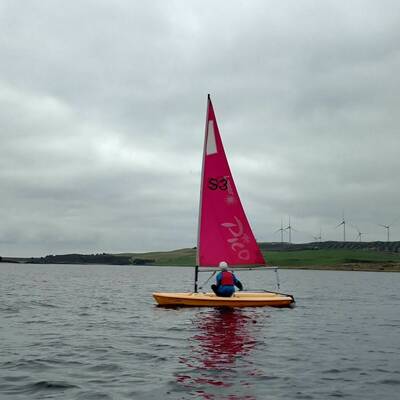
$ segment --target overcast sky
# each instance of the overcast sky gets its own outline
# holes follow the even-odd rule
[[[391,224],[391,240],[400,240],[399,130],[400,126],[400,2],[396,1],[265,1],[245,1],[19,0],[0,0],[0,256],[43,256],[49,254],[167,250],[196,246],[199,189],[207,93],[211,94],[225,148],[241,199],[258,241],[279,241],[281,218],[285,227],[291,217],[293,242],[309,242],[322,231],[322,240],[342,240],[342,227],[335,228],[345,215],[348,241],[357,239],[357,228],[364,233],[363,240],[386,240],[386,230],[376,224]]]

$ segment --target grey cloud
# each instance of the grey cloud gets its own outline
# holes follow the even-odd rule
[[[3,1],[0,10],[0,134],[2,155],[0,159],[0,255],[43,255],[48,253],[153,250],[195,246],[206,94],[211,93],[234,177],[258,240],[280,240],[276,230],[290,215],[299,232],[293,235],[296,241],[309,241],[321,228],[326,239],[341,239],[341,229],[335,229],[344,211],[347,219],[369,233],[367,240],[385,239],[385,232],[375,224],[396,222],[400,197],[398,180],[399,80],[399,7],[395,1],[298,2],[294,4],[270,2],[173,2],[85,1],[67,3]],[[400,223],[392,227],[392,239],[399,239]]]

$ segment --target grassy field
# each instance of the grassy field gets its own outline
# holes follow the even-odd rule
[[[393,253],[359,250],[337,250],[314,250],[292,251],[271,251],[264,255],[269,265],[274,265],[284,268],[323,269],[346,270],[381,271],[400,272],[400,253]]]
[[[340,264],[359,263],[396,263],[400,262],[400,254],[396,253],[392,253],[358,250],[304,250],[302,251],[271,251],[264,255],[269,262],[268,263],[285,266],[303,266],[312,265],[331,266]]]
[[[135,259],[154,260],[154,265],[163,266],[194,266],[196,263],[196,251],[193,249],[182,249],[170,251],[162,252],[136,253],[129,253],[119,254],[124,256],[128,255],[132,257],[133,261]]]
[[[313,250],[291,251],[273,251],[265,252],[264,255],[269,265],[285,268],[328,269],[353,270],[390,271],[400,271],[400,253],[395,253],[360,250],[346,250],[335,249],[331,250]],[[137,258],[155,261],[151,264],[163,266],[195,266],[195,249],[183,249],[166,252],[161,252],[126,254],[123,255],[130,255],[133,259]]]

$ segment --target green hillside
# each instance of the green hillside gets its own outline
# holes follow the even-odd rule
[[[352,269],[375,270],[400,270],[400,253],[396,253],[370,250],[350,249],[318,249],[314,250],[263,250],[264,257],[269,265],[282,267],[295,268],[314,268],[319,267],[323,269]],[[172,265],[179,266],[195,266],[195,249],[182,249],[166,252],[139,253],[125,254],[122,256],[130,256],[134,259],[149,260],[149,264],[164,266]]]
[[[130,256],[133,264],[137,259],[137,264],[152,264],[162,266],[194,266],[196,262],[196,251],[197,250],[193,249],[186,248],[177,250],[161,252],[135,253],[127,253],[117,255],[119,256]],[[141,261],[146,261],[143,263],[139,262]]]
[[[313,250],[291,251],[275,251],[265,252],[265,257],[270,265],[276,265],[282,267],[320,267],[325,268],[329,267],[333,269],[353,269],[376,270],[400,270],[400,253],[394,253],[382,252],[367,250],[338,250]]]
[[[400,271],[400,242],[320,242],[299,244],[279,243],[260,243],[260,247],[269,265],[285,268],[355,270],[388,271]],[[107,253],[83,255],[79,254],[51,255],[45,257],[20,259],[4,257],[0,261],[39,264],[96,264],[119,265],[146,265],[169,266],[194,266],[196,262],[196,248],[186,248],[170,251],[139,253],[107,254]]]

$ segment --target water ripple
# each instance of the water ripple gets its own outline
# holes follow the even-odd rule
[[[400,306],[400,284],[397,275],[385,274],[318,271],[281,271],[282,279],[288,286],[285,290],[295,293],[298,307],[290,310],[260,309],[226,310],[212,309],[164,309],[156,307],[151,296],[151,291],[192,286],[192,269],[90,266],[8,266],[2,263],[0,270],[0,400],[51,399],[206,399],[210,400],[311,399],[345,398],[371,400],[378,398],[396,398],[400,382],[400,351],[398,340],[400,321],[393,311]],[[371,295],[379,288],[391,302],[378,302]],[[248,285],[258,285],[264,274],[243,278]]]

